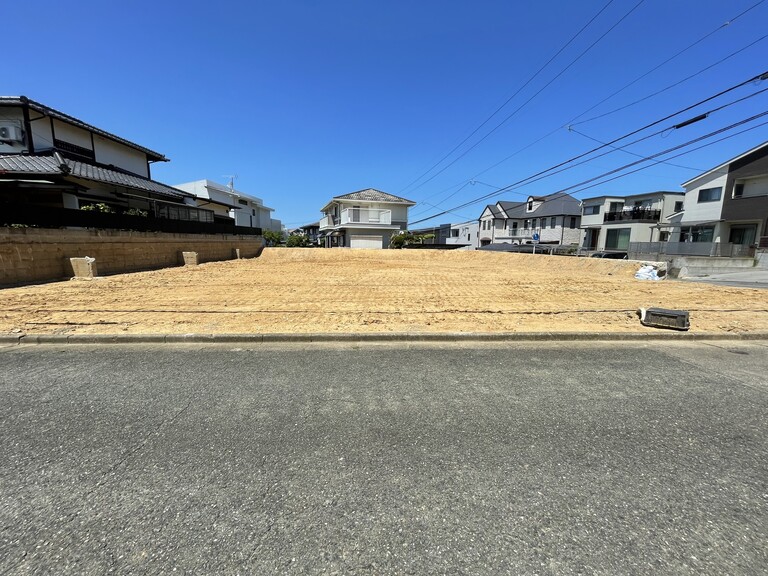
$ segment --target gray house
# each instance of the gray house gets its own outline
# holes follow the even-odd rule
[[[479,246],[486,246],[490,244],[522,244],[536,242],[548,244],[578,244],[580,236],[579,226],[581,214],[580,202],[569,194],[555,193],[543,197],[531,196],[523,202],[500,201],[493,205],[487,205],[479,219]]]

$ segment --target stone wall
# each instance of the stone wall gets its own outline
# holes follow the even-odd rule
[[[265,246],[261,236],[211,235],[194,235],[110,230],[88,230],[21,228],[0,228],[0,285],[13,285],[72,278],[73,270],[69,258],[95,257],[99,275],[105,275],[183,265],[182,252],[197,252],[199,262],[226,260],[236,258],[237,249],[241,258],[258,257]]]

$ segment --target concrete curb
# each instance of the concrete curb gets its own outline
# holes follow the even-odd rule
[[[590,332],[568,333],[533,333],[529,332],[513,333],[357,333],[255,334],[105,334],[57,335],[0,334],[0,345],[61,344],[259,344],[284,343],[483,343],[494,342],[509,343],[532,342],[617,341],[703,341],[720,340],[743,341],[768,340],[768,332],[738,333],[696,333],[654,329],[647,332],[623,333]]]

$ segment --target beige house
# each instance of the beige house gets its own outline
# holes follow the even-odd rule
[[[332,198],[322,209],[323,216],[319,224],[325,247],[339,247],[380,249],[388,247],[391,236],[399,230],[406,230],[408,225],[408,208],[416,204],[415,202],[377,190],[369,188]]]

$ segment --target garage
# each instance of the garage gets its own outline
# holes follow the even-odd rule
[[[383,249],[383,237],[376,235],[350,235],[350,247],[360,249]]]

